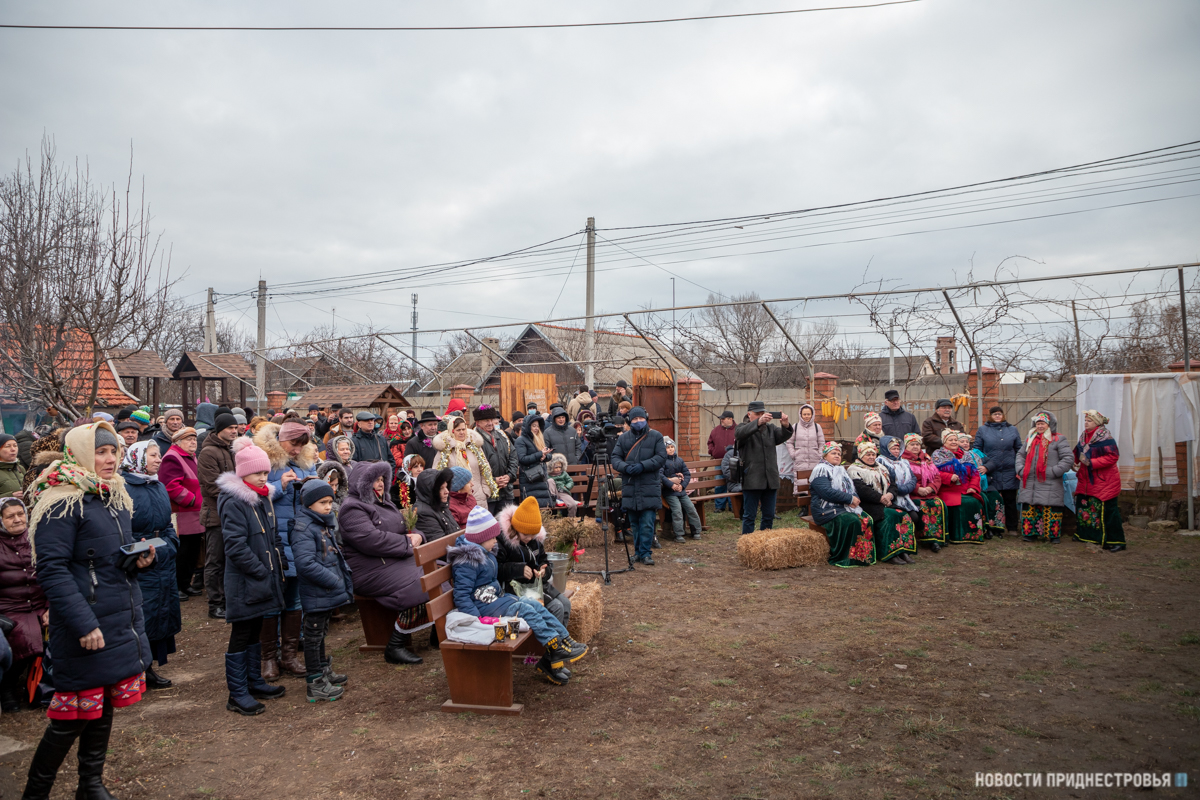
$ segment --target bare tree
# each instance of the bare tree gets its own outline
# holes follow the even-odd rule
[[[168,255],[159,251],[161,236],[150,232],[151,218],[143,195],[133,196],[132,167],[122,196],[115,186],[104,190],[93,185],[86,167],[59,165],[52,142],[44,138],[36,166],[29,156],[11,173],[0,179],[0,292],[7,300],[0,308],[0,324],[4,330],[4,344],[0,348],[0,364],[4,365],[3,393],[15,403],[53,407],[69,417],[79,416],[95,406],[107,347],[119,345],[139,350],[147,346],[163,323],[172,286]]]

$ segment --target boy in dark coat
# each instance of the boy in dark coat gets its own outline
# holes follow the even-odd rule
[[[333,672],[330,658],[325,655],[325,640],[331,616],[336,609],[353,601],[353,588],[350,569],[335,537],[336,519],[332,512],[335,491],[327,482],[318,479],[307,482],[301,492],[301,502],[304,507],[296,519],[291,538],[304,617],[304,656],[306,668],[307,697],[311,704],[321,700],[336,700],[342,695],[347,676]]]
[[[671,515],[675,542],[680,543],[684,542],[685,519],[691,528],[693,540],[700,540],[702,526],[698,513],[686,491],[691,479],[690,471],[683,459],[677,455],[675,442],[668,437],[664,437],[667,458],[660,472],[660,478]]]

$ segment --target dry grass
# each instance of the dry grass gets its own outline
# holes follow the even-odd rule
[[[568,627],[569,634],[579,642],[587,643],[600,631],[603,618],[603,600],[600,582],[579,583],[572,581],[568,583],[568,589],[575,588],[575,592],[571,599],[571,612]]]
[[[746,567],[759,570],[774,570],[822,564],[828,560],[829,552],[828,541],[824,535],[808,529],[777,529],[758,532],[741,536],[737,543],[738,562]]]
[[[543,524],[547,532],[545,546],[548,551],[570,552],[571,543],[577,539],[583,548],[603,546],[601,528],[592,517],[547,517],[544,513]]]

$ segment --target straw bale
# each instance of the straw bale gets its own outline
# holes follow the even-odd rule
[[[808,529],[774,529],[740,536],[737,546],[739,563],[749,568],[759,570],[773,570],[826,563],[829,555],[828,541],[824,535]]]
[[[581,583],[570,581],[567,589],[577,589],[571,599],[571,611],[567,628],[573,639],[586,644],[600,631],[603,614],[603,602],[601,584],[596,581]]]
[[[565,551],[570,552],[570,544],[578,535],[578,541],[582,547],[601,547],[603,543],[602,530],[592,517],[552,517],[543,521],[548,535],[545,544],[546,550]]]

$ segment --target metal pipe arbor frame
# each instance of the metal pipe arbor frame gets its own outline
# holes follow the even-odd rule
[[[781,323],[765,301],[760,304],[771,318],[775,324],[804,360],[808,370],[808,384],[809,404],[815,403],[815,376],[812,361],[804,350],[795,342],[790,333],[782,323]]]
[[[679,438],[678,421],[678,386],[677,377],[674,369],[669,360],[665,358],[654,343],[637,325],[633,323],[628,314],[623,314],[625,320],[639,335],[655,353],[671,375],[672,383],[673,407],[673,420],[675,427],[676,438]]]
[[[968,332],[951,300],[947,291],[943,288],[942,293],[958,325],[964,336],[971,351],[976,368],[977,376],[977,430],[983,428],[983,367],[975,347],[973,339]]]

